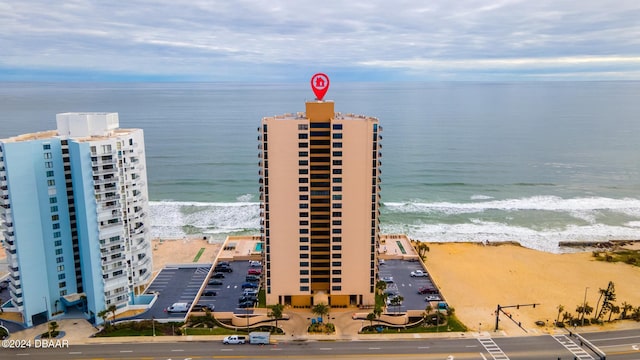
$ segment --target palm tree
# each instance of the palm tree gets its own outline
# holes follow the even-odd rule
[[[612,314],[619,314],[621,310],[619,306],[611,304],[610,307],[610,311],[608,321],[609,323],[611,320]]]
[[[370,326],[373,327],[373,320],[377,319],[376,318],[376,314],[372,312],[370,313],[368,313],[366,319],[370,321]]]
[[[105,328],[109,326],[109,324],[106,319],[107,319],[109,311],[106,309],[104,309],[97,313],[97,315],[101,318],[102,318],[103,322]]]
[[[584,305],[580,305],[576,308],[576,312],[580,315],[580,321],[583,321],[585,317],[585,315],[588,315],[592,313],[594,309],[592,309],[594,308],[587,303],[589,302],[585,302]]]
[[[377,293],[382,293],[386,288],[387,287],[387,283],[384,281],[380,280],[376,282],[376,290],[379,292]]]
[[[54,334],[57,335],[57,329],[59,326],[57,322],[55,321],[51,321],[48,325],[49,334],[49,338],[51,338],[53,333]]]
[[[277,332],[278,326],[278,319],[282,319],[284,306],[283,305],[278,303],[272,306],[271,307],[271,311],[268,315],[273,318],[275,319],[275,324],[276,330]]]
[[[403,296],[399,295],[395,296],[390,300],[390,306],[396,306],[396,312],[399,312],[399,309],[404,299]]]
[[[378,319],[379,319],[384,310],[383,311],[383,307],[378,304],[376,304],[373,310],[373,312]]]
[[[116,317],[116,312],[117,308],[115,304],[113,304],[109,306],[107,310],[112,313],[112,321],[115,321]]]
[[[561,315],[564,310],[564,306],[562,305],[558,305],[557,310],[558,308],[558,314],[556,320],[556,324],[557,324]]]
[[[419,241],[416,246],[418,253],[419,256],[423,261],[426,260],[426,253],[430,251],[430,250],[427,244],[423,242]]]
[[[626,319],[629,312],[633,310],[633,306],[625,301],[625,302],[622,303],[622,312],[620,316],[620,319]]]
[[[319,303],[312,308],[312,313],[321,317],[321,320],[323,320],[323,317],[328,314],[330,309],[328,305],[324,303]]]

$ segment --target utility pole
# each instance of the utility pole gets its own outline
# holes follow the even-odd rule
[[[499,316],[501,311],[503,313],[519,327],[526,332],[528,331],[524,328],[523,329],[521,322],[517,322],[513,319],[511,314],[507,314],[503,309],[508,308],[515,308],[519,309],[520,307],[531,306],[535,309],[536,305],[541,305],[538,303],[533,303],[529,304],[523,304],[511,305],[505,306],[497,305],[496,314],[495,326],[494,331],[498,331],[499,325]]]
[[[586,286],[585,291],[583,303],[582,312],[582,322],[581,326],[585,327],[584,326],[584,319],[586,312],[586,304],[587,290],[590,288]]]

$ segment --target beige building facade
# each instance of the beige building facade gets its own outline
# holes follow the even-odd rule
[[[374,305],[377,274],[379,239],[380,167],[381,129],[377,118],[358,115],[335,113],[333,101],[311,101],[306,103],[306,112],[263,118],[258,131],[260,167],[261,237],[264,244],[264,286],[268,306],[276,303],[295,306],[311,306],[321,303],[336,307]]]

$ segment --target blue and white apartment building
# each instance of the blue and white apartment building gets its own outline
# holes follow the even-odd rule
[[[135,304],[137,295],[141,294],[152,277],[152,256],[143,130],[139,129],[120,129],[118,113],[63,113],[56,116],[57,130],[26,134],[0,140],[0,219],[8,263],[10,299],[3,304],[3,310],[21,312],[25,326],[32,326],[62,314],[78,314],[98,324],[103,320],[96,314],[114,304],[121,311]]]

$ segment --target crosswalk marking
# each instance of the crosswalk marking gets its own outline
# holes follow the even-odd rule
[[[589,360],[587,359],[593,360],[594,358],[569,338],[565,335],[553,335],[552,337],[562,345],[568,350],[575,355],[577,359],[582,360]]]
[[[492,357],[495,360],[509,360],[509,358],[498,346],[491,338],[478,338],[478,340],[485,349]]]

